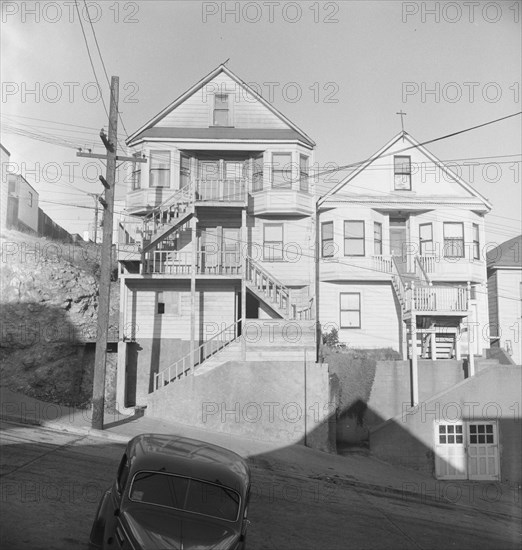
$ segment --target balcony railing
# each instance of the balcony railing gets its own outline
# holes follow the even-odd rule
[[[149,274],[184,275],[190,275],[192,263],[192,252],[156,250],[145,255],[145,261],[143,267],[143,274]],[[240,275],[242,264],[236,253],[225,253],[221,254],[215,251],[210,252],[203,250],[198,250],[196,254],[196,274],[201,275],[212,275],[235,276]]]
[[[468,304],[467,289],[464,287],[455,287],[433,286],[415,286],[406,290],[406,310],[414,310],[418,312],[436,312],[440,313],[449,312],[468,312]]]
[[[196,191],[195,201],[207,201],[212,202],[214,201],[226,203],[236,203],[234,202],[244,203],[246,199],[246,194],[247,184],[246,180],[242,179],[208,180],[196,179]]]

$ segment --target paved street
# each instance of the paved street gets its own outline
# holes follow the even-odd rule
[[[519,547],[519,522],[507,515],[490,515],[481,510],[433,502],[410,501],[399,495],[380,493],[350,485],[349,476],[338,475],[329,465],[325,454],[325,470],[329,475],[305,476],[290,463],[279,462],[276,468],[267,456],[259,455],[251,459],[253,475],[253,497],[250,509],[249,548],[263,550],[286,548],[300,550],[359,548],[384,549],[431,549],[442,548],[505,549]],[[2,451],[1,462],[2,518],[1,547],[9,549],[85,549],[91,522],[102,491],[110,484],[123,448],[123,443],[100,438],[2,422]]]

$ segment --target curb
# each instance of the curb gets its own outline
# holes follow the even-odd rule
[[[135,436],[125,436],[106,431],[86,427],[70,425],[58,422],[48,421],[43,420],[41,421],[29,419],[23,419],[13,415],[0,415],[0,420],[3,421],[10,422],[22,425],[27,425],[38,426],[46,429],[80,435],[96,437],[122,443],[126,443]]]

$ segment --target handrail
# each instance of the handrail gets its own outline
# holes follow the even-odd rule
[[[215,354],[237,338],[237,328],[242,319],[238,319],[232,324],[228,326],[198,347],[194,352],[197,358],[195,362],[191,351],[190,352],[161,371],[154,374],[154,389],[156,390],[178,379],[182,376],[186,376],[190,371],[202,363],[211,356]],[[208,353],[201,353],[209,344],[224,334],[231,331],[229,330],[234,328],[233,338],[218,342],[217,348]],[[187,368],[186,365],[188,359],[192,359]],[[181,366],[181,370],[178,368]]]
[[[193,185],[191,182],[189,185],[180,189],[157,206],[143,217],[143,221],[145,222],[157,213],[160,213],[164,211],[165,207],[175,203],[192,202],[194,201],[194,190]],[[179,195],[182,200],[176,200]]]
[[[274,276],[252,258],[250,256],[246,256],[247,265],[249,262],[253,267],[272,280],[276,285],[281,287],[284,288],[289,294],[289,289]],[[248,269],[248,264],[247,267]]]
[[[422,264],[422,263],[418,255],[416,255],[414,260],[415,262],[415,269],[416,275],[419,275],[419,279],[424,279],[429,285],[431,283],[430,279]],[[416,272],[420,270],[420,275]]]

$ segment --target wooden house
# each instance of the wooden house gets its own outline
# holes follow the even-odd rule
[[[126,142],[132,153],[149,161],[133,165],[126,197],[126,220],[120,224],[119,252],[121,295],[119,374],[125,405],[144,405],[147,393],[206,366],[232,359],[255,360],[261,346],[282,358],[292,344],[301,359],[303,346],[314,351],[315,225],[314,189],[311,174],[315,142],[224,65],[219,66],[131,135]]]
[[[470,360],[490,345],[486,335],[488,318],[486,265],[483,250],[485,243],[484,218],[491,208],[490,203],[452,170],[405,132],[401,132],[317,201],[320,229],[320,243],[318,317],[324,332],[337,327],[341,341],[356,348],[392,348],[402,353],[404,359],[414,356],[428,359],[459,358],[469,354]]]

